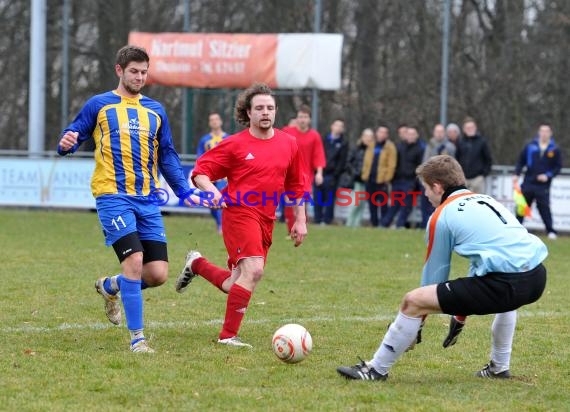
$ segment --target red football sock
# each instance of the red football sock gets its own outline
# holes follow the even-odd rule
[[[466,316],[454,315],[456,316],[454,316],[457,321],[462,322],[464,323],[466,319]]]
[[[231,276],[231,272],[229,270],[223,269],[207,261],[205,258],[201,257],[202,258],[195,259],[191,267],[192,272],[201,276],[212,284],[218,288],[223,291],[222,285],[225,280]]]
[[[228,294],[225,318],[222,330],[219,336],[220,340],[237,336],[241,323],[250,300],[252,292],[237,284],[233,284]]]

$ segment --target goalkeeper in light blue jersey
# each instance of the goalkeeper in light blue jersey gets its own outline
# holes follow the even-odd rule
[[[546,284],[546,270],[542,263],[548,255],[547,248],[541,240],[527,231],[509,211],[492,197],[468,191],[465,186],[465,177],[459,163],[450,156],[440,155],[429,159],[416,170],[425,188],[425,194],[436,209],[429,220],[427,231],[427,251],[422,276],[421,287],[408,292],[403,298],[398,316],[389,328],[372,360],[348,367],[342,366],[336,370],[347,379],[368,380],[386,380],[390,369],[402,353],[416,341],[425,317],[429,314],[442,313],[461,316],[495,314],[492,329],[491,361],[475,376],[494,378],[509,378],[511,349],[516,323],[516,309],[540,299]],[[453,251],[471,261],[467,277],[449,280],[450,264]]]

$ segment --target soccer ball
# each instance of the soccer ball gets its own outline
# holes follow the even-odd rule
[[[287,363],[297,363],[306,358],[312,349],[312,338],[308,331],[302,326],[298,324],[286,324],[277,330],[274,334],[272,340],[273,351],[279,359]]]

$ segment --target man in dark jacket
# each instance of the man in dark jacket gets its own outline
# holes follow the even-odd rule
[[[382,219],[381,226],[385,227],[389,227],[397,214],[398,216],[396,223],[396,228],[402,228],[406,227],[408,218],[412,210],[414,199],[419,199],[413,193],[416,187],[416,177],[415,170],[422,162],[425,146],[424,142],[419,140],[419,134],[417,128],[412,126],[408,128],[404,141],[400,142],[397,146],[398,157],[396,171],[392,183],[390,206],[386,215]]]
[[[517,185],[519,180],[519,176],[524,168],[526,168],[524,179],[521,188],[522,193],[529,207],[532,203],[535,199],[537,207],[550,239],[557,239],[557,234],[553,227],[552,217],[550,207],[550,188],[552,180],[560,171],[562,167],[562,163],[561,152],[554,140],[551,126],[547,124],[541,124],[538,130],[538,135],[529,143],[525,146],[520,155],[515,170],[515,176],[513,176],[513,184]],[[522,223],[524,216],[517,215],[518,220]]]
[[[490,150],[486,139],[479,134],[475,120],[469,117],[463,121],[463,137],[459,142],[457,146],[456,158],[464,171],[466,179],[466,185],[468,189],[476,193],[485,193],[485,178],[491,172],[492,159]]]
[[[338,119],[333,121],[330,128],[331,132],[323,139],[323,145],[325,152],[326,162],[326,166],[323,171],[323,181],[321,185],[315,185],[314,198],[315,223],[320,224],[331,224],[334,219],[334,209],[336,197],[336,192],[340,176],[344,172],[348,155],[348,144],[343,137],[344,127],[344,122]]]

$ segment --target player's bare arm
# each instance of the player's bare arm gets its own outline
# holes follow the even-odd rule
[[[322,185],[323,181],[324,181],[323,174],[323,169],[324,168],[320,167],[316,169],[315,180],[315,184],[318,186]]]
[[[201,191],[212,194],[205,203],[208,207],[215,208],[226,208],[227,206],[225,202],[223,201],[220,202],[222,195],[207,175],[196,175],[193,180],[195,184]]]
[[[294,208],[295,218],[295,222],[291,230],[290,236],[295,241],[294,246],[297,247],[302,244],[308,232],[307,229],[306,220],[305,209],[304,205],[296,205],[292,208]]]

